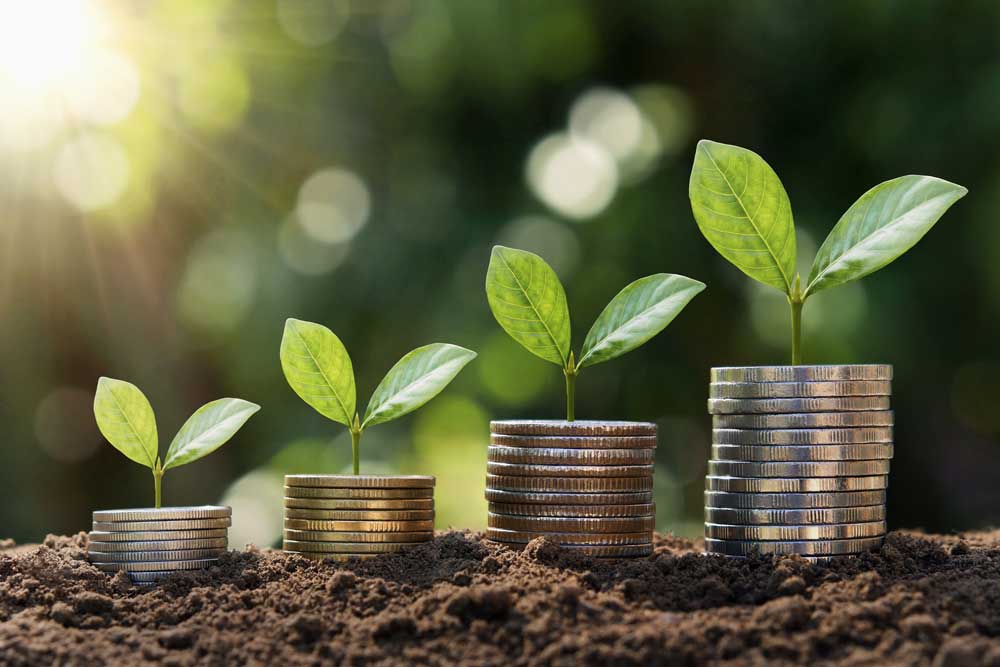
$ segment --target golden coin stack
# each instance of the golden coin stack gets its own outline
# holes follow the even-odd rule
[[[706,480],[705,532],[707,552],[735,556],[761,554],[798,554],[815,559],[854,554],[880,547],[886,532],[886,491],[893,448],[893,414],[890,410],[892,367],[885,365],[839,365],[712,368],[708,411],[713,415],[712,458]]]
[[[88,559],[98,568],[106,572],[127,571],[134,585],[152,586],[165,576],[181,571],[202,569],[215,564],[228,547],[228,529],[231,524],[232,508],[224,506],[199,506],[138,509],[104,510],[93,512],[93,529],[88,536]]]
[[[588,421],[527,421],[492,421],[488,454],[486,495],[489,505],[487,537],[493,541],[522,546],[533,539],[543,536],[568,548],[593,557],[617,558],[646,556],[652,553],[652,535],[655,523],[655,505],[652,498],[654,458],[657,428],[655,424],[642,422]]]
[[[398,552],[433,539],[435,478],[430,476],[316,475],[285,475],[284,551],[315,559],[332,558],[338,560],[373,557],[380,554]]]

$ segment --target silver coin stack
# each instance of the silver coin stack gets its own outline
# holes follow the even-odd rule
[[[595,557],[616,558],[648,556],[652,551],[652,535],[655,524],[655,505],[652,498],[654,458],[657,428],[655,424],[642,422],[556,421],[529,421],[491,421],[491,438],[488,453],[486,495],[489,505],[487,537],[493,541],[520,546],[542,536],[583,554]]]
[[[712,451],[705,491],[705,535],[707,552],[735,556],[762,554],[798,554],[815,559],[859,553],[881,547],[886,531],[886,493],[890,463],[893,453],[893,414],[890,409],[892,367],[886,364],[823,366],[728,367],[712,369],[708,409],[713,421]]]
[[[433,539],[435,478],[430,476],[327,475],[285,475],[284,551],[313,559],[347,560],[353,558],[369,558],[382,554],[399,552]]]
[[[126,571],[136,586],[152,586],[166,576],[180,571],[202,569],[217,563],[220,555],[226,552],[232,511],[229,506],[199,506],[93,511],[93,529],[88,535],[88,558],[93,565],[106,572]]]

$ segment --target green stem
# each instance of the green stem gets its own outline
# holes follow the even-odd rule
[[[352,448],[353,472],[356,476],[360,474],[360,445],[361,431],[351,428]]]
[[[790,299],[792,332],[792,359],[791,364],[798,365],[802,364],[801,351],[801,315],[804,302],[797,299]]]
[[[573,422],[575,418],[575,392],[576,370],[566,368],[564,372],[566,383],[567,415],[567,421]]]
[[[155,508],[161,508],[161,483],[163,475],[163,471],[158,469],[153,470],[154,486]]]

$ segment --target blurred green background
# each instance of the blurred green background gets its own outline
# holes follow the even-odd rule
[[[488,0],[173,0],[107,3],[51,0],[7,6],[0,31],[0,420],[0,535],[24,541],[87,529],[92,509],[149,505],[152,477],[103,442],[92,419],[92,392],[100,374],[127,379],[144,389],[157,412],[163,448],[190,412],[217,396],[239,396],[264,408],[222,451],[165,476],[165,504],[232,503],[235,512],[231,543],[271,544],[281,533],[281,475],[344,471],[351,461],[346,430],[313,413],[285,384],[277,358],[283,320],[290,316],[322,322],[337,332],[351,352],[363,401],[395,360],[417,345],[443,340],[476,349],[481,356],[439,397],[411,416],[369,431],[363,443],[363,471],[437,474],[438,527],[483,527],[485,522],[484,471],[489,419],[563,416],[560,370],[524,352],[501,332],[487,309],[483,286],[490,247],[497,242],[540,252],[567,285],[576,347],[604,304],[630,280],[659,271],[686,274],[710,285],[665,332],[633,354],[586,371],[578,383],[578,417],[653,420],[660,425],[656,483],[659,529],[698,535],[709,437],[705,403],[709,366],[781,363],[788,357],[787,306],[779,294],[754,284],[716,255],[696,229],[685,192],[695,142],[701,136],[753,148],[775,167],[791,197],[803,264],[846,208],[875,183],[906,173],[932,174],[963,184],[971,191],[910,254],[873,277],[812,299],[805,310],[806,362],[886,362],[896,366],[897,448],[889,500],[891,525],[947,531],[992,525],[1000,515],[1000,467],[993,464],[999,426],[1000,229],[993,206],[1000,203],[1000,4],[984,2],[580,2]]]

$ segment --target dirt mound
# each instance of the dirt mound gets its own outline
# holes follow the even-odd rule
[[[210,571],[178,575],[151,592],[132,588],[123,574],[110,578],[86,563],[84,535],[48,539],[42,547],[0,552],[0,665],[176,665],[402,665],[616,665],[931,665],[938,667],[1000,664],[1000,533],[977,533],[958,538],[893,532],[881,552],[827,564],[813,564],[796,557],[731,560],[701,555],[698,543],[659,535],[653,557],[609,564],[581,558],[539,539],[519,553],[484,541],[475,533],[450,532],[405,554],[346,564],[317,563],[266,549],[231,554]]]

